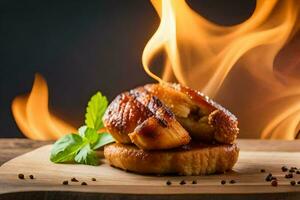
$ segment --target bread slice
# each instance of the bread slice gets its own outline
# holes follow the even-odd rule
[[[125,144],[116,143],[105,146],[104,151],[104,155],[110,165],[120,168],[124,170],[144,174],[168,174],[191,175],[203,175],[217,173],[222,173],[231,169],[237,161],[239,152],[239,149],[236,144],[210,144],[212,145],[204,144],[197,144],[191,143],[178,148],[167,150],[160,150],[148,151],[140,149],[134,145],[130,144]]]

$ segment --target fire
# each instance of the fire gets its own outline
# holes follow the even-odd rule
[[[65,134],[70,133],[75,131],[75,128],[69,124],[52,114],[50,112],[48,108],[48,89],[47,84],[42,75],[36,74],[33,86],[30,94],[16,97],[13,101],[12,105],[12,109],[13,115],[18,126],[24,135],[31,139],[42,140],[58,139],[60,137]]]
[[[296,139],[300,126],[300,74],[297,68],[298,60],[280,56],[285,45],[289,43],[296,34],[299,27],[299,2],[295,0],[284,1],[268,0],[258,0],[254,12],[251,17],[242,23],[234,26],[220,26],[209,21],[196,12],[183,0],[153,0],[152,3],[161,18],[160,26],[147,44],[142,55],[142,61],[145,71],[152,77],[159,81],[175,81],[199,90],[217,100],[231,110],[239,117],[241,132],[241,137],[285,139]],[[167,56],[161,77],[152,73],[149,67],[154,57],[159,55],[163,50]],[[276,67],[276,63],[285,63],[291,61],[289,66]]]

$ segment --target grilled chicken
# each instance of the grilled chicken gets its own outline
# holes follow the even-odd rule
[[[146,174],[165,174],[174,173],[182,175],[200,175],[216,173],[222,173],[228,170],[232,169],[238,158],[239,150],[236,144],[211,145],[196,143],[191,143],[178,148],[167,150],[146,151],[138,148],[134,145],[116,143],[105,146],[104,150],[104,154],[110,165],[123,169],[123,170]]]
[[[191,138],[188,133],[180,124],[176,119],[174,114],[155,96],[148,92],[142,87],[121,94],[115,98],[108,108],[103,119],[105,125],[108,130],[119,143],[133,143],[142,149],[150,150],[153,149],[168,149],[177,147],[189,143]]]
[[[198,140],[211,143],[215,141],[226,144],[232,144],[235,140],[238,134],[239,130],[237,126],[238,122],[236,117],[220,105],[210,99],[199,92],[186,87],[184,87],[178,84],[150,84],[143,87],[147,90],[147,91],[157,97],[168,107],[172,110],[180,124],[190,133],[192,138]]]

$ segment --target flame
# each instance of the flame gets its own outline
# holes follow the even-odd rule
[[[23,133],[29,138],[39,140],[44,140],[57,139],[65,134],[74,132],[76,129],[51,113],[48,108],[48,89],[47,84],[42,75],[36,74],[33,86],[30,94],[16,97],[12,103],[12,109],[13,115],[18,126]]]
[[[300,74],[296,64],[289,66],[288,70],[284,67],[275,67],[275,61],[285,45],[295,36],[299,28],[299,4],[297,0],[280,1],[274,0],[258,0],[253,14],[245,22],[232,26],[223,26],[212,23],[193,10],[185,0],[151,0],[153,5],[161,19],[159,27],[145,47],[142,57],[142,61],[145,71],[152,77],[159,81],[176,81],[184,85],[197,89],[214,98],[235,113],[239,118],[242,137],[254,137],[281,139],[296,139],[300,126]],[[150,71],[151,61],[162,51],[166,53],[166,59],[161,78]],[[283,58],[282,63],[290,58]]]

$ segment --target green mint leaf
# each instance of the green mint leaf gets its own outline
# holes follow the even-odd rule
[[[99,165],[99,159],[96,153],[91,148],[89,144],[86,144],[78,153],[75,158],[75,160],[76,162],[81,164],[92,165],[94,166]]]
[[[92,146],[94,146],[95,142],[96,144],[97,142],[98,141],[100,136],[99,135],[96,131],[95,129],[90,128],[86,128],[84,135],[84,138],[88,140],[89,144]]]
[[[99,135],[99,139],[95,145],[93,147],[94,151],[95,150],[105,145],[110,143],[115,142],[115,140],[112,136],[111,134],[107,133],[100,133]]]
[[[103,125],[102,118],[106,109],[108,105],[108,102],[106,97],[104,96],[99,92],[98,92],[93,96],[92,96],[89,102],[86,110],[85,121],[87,127],[92,128],[96,130],[98,130],[103,127]]]
[[[79,136],[80,135],[82,137],[86,136],[85,135],[85,132],[87,128],[87,127],[88,126],[84,125],[82,126],[78,129]]]
[[[55,163],[67,162],[71,162],[75,160],[74,159],[78,151],[84,146],[84,142],[82,138],[79,135],[75,134],[69,134],[64,136],[57,141],[55,143],[52,148],[50,158],[51,161]]]
[[[88,127],[87,126],[83,126],[78,129],[78,131],[80,136],[83,137],[84,140],[87,140],[88,144],[89,142],[91,146],[93,149],[93,147],[98,141],[100,137],[96,130]]]

